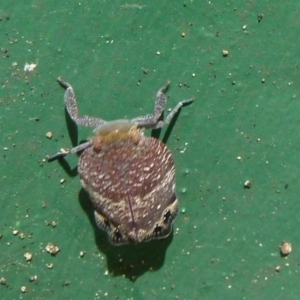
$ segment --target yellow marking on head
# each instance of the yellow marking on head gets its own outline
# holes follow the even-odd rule
[[[140,139],[141,135],[141,131],[138,129],[136,124],[134,124],[130,127],[124,127],[120,126],[119,128],[115,128],[115,126],[112,130],[108,130],[100,132],[96,132],[96,134],[92,140],[93,144],[93,150],[97,152],[99,152],[101,149],[103,145],[111,143],[117,141],[125,139],[132,139],[133,143],[138,143]]]

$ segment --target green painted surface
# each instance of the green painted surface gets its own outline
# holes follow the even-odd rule
[[[0,275],[8,284],[0,286],[1,299],[104,299],[203,299],[295,299],[299,293],[300,238],[299,233],[299,149],[299,53],[300,5],[298,1],[265,1],[261,4],[251,1],[178,1],[141,1],[137,2],[109,1],[15,1],[3,0],[0,6],[1,49],[0,132],[1,157],[0,240]],[[67,161],[73,172],[68,172],[67,165],[42,161],[46,155],[77,143],[93,133],[87,128],[67,127],[62,98],[63,90],[55,80],[60,75],[74,85],[81,113],[111,119],[134,117],[152,112],[154,94],[169,79],[173,82],[168,94],[168,109],[182,99],[194,96],[195,102],[181,111],[172,130],[164,129],[158,137],[165,140],[175,159],[177,171],[177,187],[181,211],[174,225],[174,235],[165,240],[137,246],[114,247],[108,244],[105,234],[95,228],[87,195],[82,191],[76,171],[77,156],[68,157]],[[293,252],[286,258],[281,257],[278,246],[283,239],[292,242]],[[49,242],[59,245],[61,251],[53,258],[44,249]],[[25,74],[23,69],[26,62],[38,64],[33,72]],[[27,251],[34,255],[29,264],[23,256]],[[253,182],[251,189],[242,188],[247,179]],[[38,283],[30,282],[29,276],[38,276]],[[20,286],[27,286],[28,292],[22,295]],[[45,135],[50,130],[53,134],[52,139],[47,139]],[[53,221],[58,225],[54,228],[45,224]],[[221,56],[224,49],[230,51],[227,57]],[[80,251],[86,251],[85,257],[79,258]],[[54,264],[51,270],[45,266],[50,263]],[[276,273],[275,266],[281,266],[280,272]],[[260,12],[264,18],[258,22]]]

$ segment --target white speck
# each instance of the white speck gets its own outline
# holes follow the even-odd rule
[[[182,154],[186,151],[186,147],[182,150],[180,150],[181,155]]]
[[[24,68],[24,71],[27,72],[32,72],[35,68],[37,65],[38,64],[32,64],[34,63],[30,64],[29,65],[26,61]]]

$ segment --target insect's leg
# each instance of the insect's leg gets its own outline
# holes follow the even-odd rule
[[[88,141],[73,148],[67,151],[61,151],[51,156],[48,156],[46,157],[47,161],[51,162],[52,161],[65,156],[69,154],[74,154],[79,152],[93,145],[92,144],[90,141]]]
[[[187,99],[182,101],[177,104],[165,119],[164,121],[160,121],[156,123],[154,127],[151,128],[156,129],[162,128],[165,125],[169,124],[176,113],[180,110],[182,106],[189,104],[195,100],[192,97],[191,99]]]
[[[194,99],[190,99],[184,100],[178,103],[169,114],[164,121],[159,121],[159,119],[165,107],[167,99],[166,95],[164,93],[168,88],[170,84],[169,80],[157,93],[156,98],[154,114],[152,115],[148,115],[140,117],[137,118],[132,120],[132,121],[137,123],[139,128],[140,127],[152,129],[157,129],[161,128],[165,125],[169,124],[176,113],[179,111],[181,107],[192,102],[193,102]]]
[[[154,112],[154,119],[156,123],[162,114],[163,111],[165,107],[167,101],[167,97],[164,92],[167,91],[168,88],[171,82],[169,81],[167,81],[165,85],[159,89],[159,90],[156,95],[156,98]]]
[[[156,95],[156,99],[155,103],[154,114],[151,114],[139,117],[132,120],[130,120],[136,123],[137,123],[139,127],[148,128],[155,128],[156,125],[165,107],[167,101],[167,97],[164,92],[167,90],[170,84],[169,80],[164,86],[160,88]]]
[[[86,126],[95,128],[105,123],[106,123],[106,121],[96,118],[88,116],[83,116],[79,117],[78,114],[78,110],[74,91],[71,85],[63,80],[60,76],[57,80],[59,84],[66,88],[65,94],[64,95],[64,99],[67,111],[73,121],[78,125]]]

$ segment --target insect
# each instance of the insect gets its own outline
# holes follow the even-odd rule
[[[78,125],[93,127],[95,135],[87,141],[67,151],[62,151],[48,158],[49,162],[67,155],[81,152],[78,165],[78,171],[82,185],[87,192],[93,205],[96,223],[102,229],[106,231],[111,243],[117,245],[129,243],[138,243],[167,237],[172,230],[172,223],[178,212],[178,202],[175,192],[175,172],[174,163],[170,152],[164,144],[157,139],[143,136],[143,129],[158,129],[169,123],[183,105],[191,103],[194,99],[189,99],[179,102],[163,122],[160,118],[166,104],[167,97],[164,93],[170,85],[170,81],[157,91],[154,113],[128,120],[124,119],[108,121],[88,116],[79,117],[75,95],[72,86],[59,77],[58,81],[65,89],[64,99],[67,111],[73,121]]]

